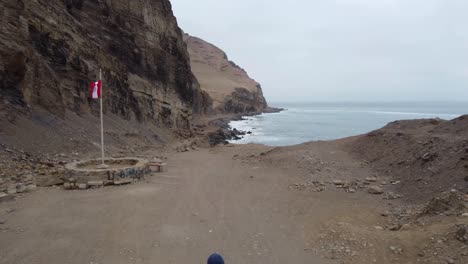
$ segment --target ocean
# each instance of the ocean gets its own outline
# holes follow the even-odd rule
[[[332,140],[366,133],[384,126],[388,123],[397,120],[431,118],[452,119],[468,113],[468,102],[436,102],[376,103],[321,103],[270,103],[275,107],[285,108],[283,112],[275,113],[268,113],[255,116],[244,117],[244,120],[230,122],[230,127],[253,133],[245,136],[240,140],[230,142],[236,144],[257,143],[272,146],[284,146],[298,144],[310,141],[321,140]]]

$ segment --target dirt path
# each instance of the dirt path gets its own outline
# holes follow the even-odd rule
[[[392,231],[391,224],[384,212],[399,205],[400,200],[385,200],[383,195],[371,195],[364,188],[352,192],[335,184],[334,179],[350,182],[372,176],[373,172],[359,160],[352,159],[337,143],[316,142],[295,147],[275,149],[263,146],[247,145],[210,148],[168,155],[168,172],[156,174],[142,182],[126,186],[80,191],[66,191],[59,188],[43,188],[14,201],[0,203],[0,263],[71,263],[91,263],[95,264],[120,263],[204,263],[210,253],[221,252],[229,263],[281,264],[286,263],[348,263],[352,264],[383,263],[441,263],[449,259],[462,264],[468,254],[467,248],[453,237],[453,227],[466,221],[457,216],[445,217],[435,221],[415,222],[399,231]],[[317,191],[310,183],[316,180],[326,183]],[[162,153],[148,153],[149,158]],[[384,189],[390,191],[392,187],[385,184]]]
[[[194,263],[204,263],[208,254],[216,251],[224,254],[228,263],[330,263],[313,256],[306,248],[302,224],[295,221],[294,208],[290,207],[295,197],[293,192],[288,191],[288,179],[281,171],[248,165],[232,159],[230,153],[219,154],[219,150],[205,150],[170,156],[168,172],[156,175],[143,182],[129,186],[83,191],[65,191],[57,188],[43,189],[10,203],[0,204],[0,219],[7,223],[0,225],[0,263]]]

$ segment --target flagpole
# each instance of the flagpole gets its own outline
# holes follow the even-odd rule
[[[102,162],[103,166],[105,163],[105,159],[104,144],[104,140],[103,121],[103,102],[102,98],[103,96],[103,92],[102,85],[103,87],[102,76],[102,71],[100,68],[99,73],[99,80],[101,81],[100,108],[100,113],[101,131],[101,146]]]

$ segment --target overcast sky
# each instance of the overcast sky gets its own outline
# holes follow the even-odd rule
[[[250,76],[260,82],[268,101],[381,101],[468,100],[468,0],[261,0],[171,0],[180,27],[189,34],[200,37],[224,50],[232,60],[246,69]]]

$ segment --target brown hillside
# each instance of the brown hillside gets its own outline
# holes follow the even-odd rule
[[[411,199],[427,199],[439,192],[455,189],[466,192],[468,188],[468,116],[466,115],[449,121],[437,119],[415,120],[395,121],[380,129],[359,137],[349,146],[351,151],[357,158],[366,160],[379,174],[387,176],[402,183],[395,185],[397,189]]]
[[[184,38],[187,43],[188,49],[190,55],[192,71],[200,83],[202,90],[206,91],[214,101],[214,108],[220,111],[233,113],[260,112],[267,108],[267,104],[262,92],[261,85],[249,77],[246,71],[228,59],[227,55],[219,48],[199,38],[191,36],[186,34]]]

